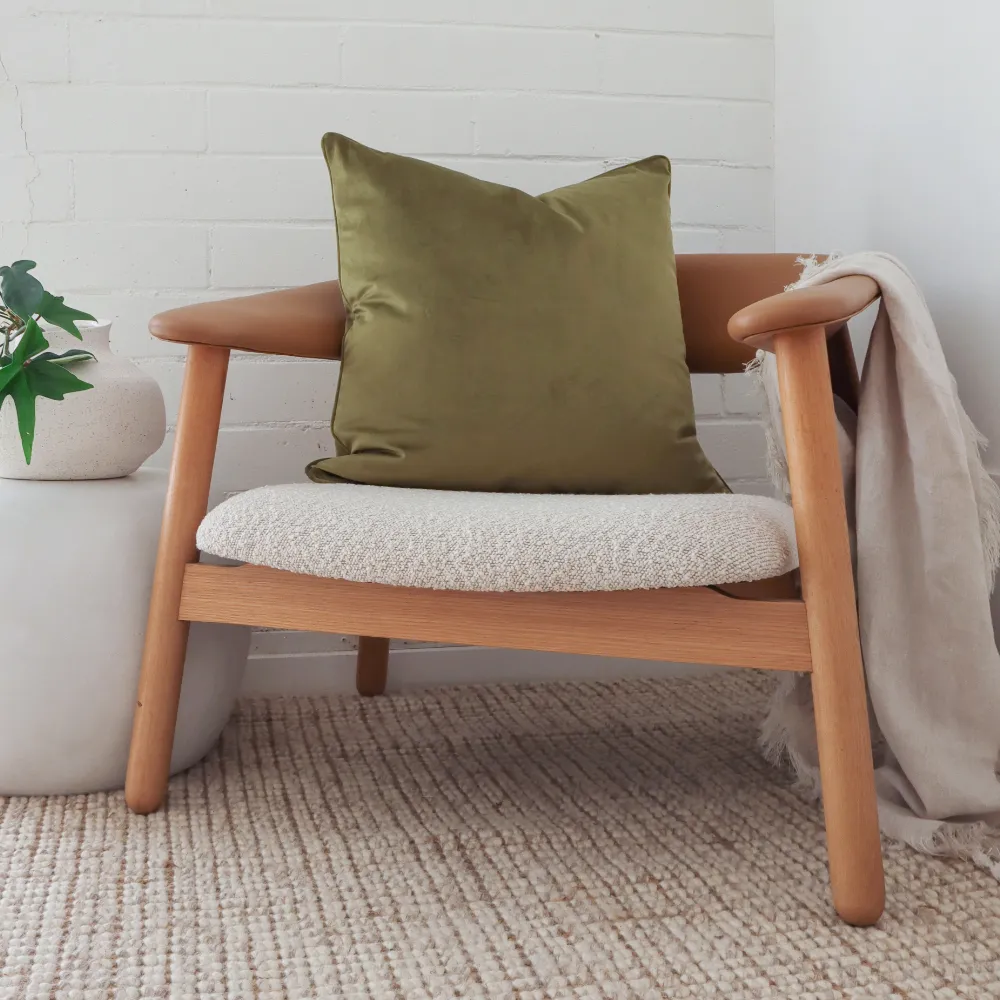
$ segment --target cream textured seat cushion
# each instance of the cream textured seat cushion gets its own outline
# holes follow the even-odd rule
[[[628,590],[706,585],[763,579],[788,572],[797,565],[791,509],[781,502],[764,497],[723,494],[617,495],[523,494],[446,491],[347,484],[293,484],[252,489],[227,500],[208,514],[197,533],[201,551],[242,562],[322,577],[431,589],[504,592]]]

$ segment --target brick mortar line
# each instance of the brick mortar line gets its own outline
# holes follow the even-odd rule
[[[219,160],[312,161],[321,160],[317,141],[317,152],[287,152],[215,149],[189,150],[56,150],[40,151],[37,155],[42,158],[121,159],[191,160],[198,161],[208,158]],[[404,155],[429,161],[446,160],[480,161],[492,164],[529,164],[540,163],[553,165],[572,164],[601,166],[609,160],[632,162],[631,157],[572,154],[522,154],[480,153],[469,151],[450,152],[428,150]],[[704,157],[670,157],[673,167],[692,167],[737,172],[752,172],[773,171],[772,165]],[[14,157],[26,153],[4,155]]]
[[[630,103],[697,102],[725,105],[758,105],[765,109],[773,105],[773,95],[766,98],[710,95],[706,94],[653,94],[646,92],[624,92],[589,89],[560,89],[556,87],[523,88],[443,87],[426,86],[394,87],[365,86],[338,82],[292,83],[196,79],[172,81],[84,78],[74,77],[72,70],[66,80],[18,80],[19,85],[31,88],[74,88],[89,87],[122,90],[143,89],[162,91],[203,92],[255,91],[272,93],[300,92],[405,95],[417,94],[474,98],[479,97],[577,97],[590,100],[604,100],[617,103],[626,101]]]
[[[269,29],[283,25],[307,27],[417,29],[462,29],[553,34],[596,34],[609,36],[667,38],[691,38],[717,40],[750,40],[773,44],[773,28],[767,32],[737,31],[703,31],[594,24],[560,25],[547,25],[497,21],[423,20],[402,21],[389,19],[334,18],[231,14],[209,12],[194,12],[187,14],[160,13],[153,11],[122,12],[52,11],[28,11],[14,19],[49,18],[70,24],[127,24],[171,21],[186,25],[191,21],[220,26],[235,24],[256,24]]]

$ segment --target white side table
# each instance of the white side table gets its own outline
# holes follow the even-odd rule
[[[125,478],[77,482],[0,480],[0,794],[68,794],[123,787],[150,590],[167,479],[165,472],[142,470]],[[195,623],[191,630],[171,772],[190,767],[212,747],[229,716],[241,684],[250,641],[249,628]]]

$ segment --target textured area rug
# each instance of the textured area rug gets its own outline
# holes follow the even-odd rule
[[[169,808],[147,819],[127,814],[121,794],[0,801],[0,997],[449,998],[876,998],[981,998],[1000,994],[1000,892],[994,879],[965,863],[927,858],[898,847],[887,847],[888,909],[877,929],[842,926],[829,907],[821,816],[760,759],[754,744],[768,679],[745,672],[680,681],[451,689],[377,699],[293,699],[244,702],[211,757],[171,783]]]

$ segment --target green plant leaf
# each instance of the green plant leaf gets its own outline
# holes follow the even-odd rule
[[[34,357],[31,362],[35,363],[42,361],[48,361],[54,364],[67,366],[78,362],[91,360],[96,361],[96,357],[91,352],[80,349],[70,349],[61,354],[56,354],[52,352],[45,352]]]
[[[85,382],[62,366],[47,360],[36,359],[25,366],[24,371],[29,386],[34,395],[61,401],[67,394],[92,388],[92,384]]]
[[[95,321],[95,317],[90,314],[65,305],[63,296],[55,296],[48,292],[43,292],[42,300],[37,310],[44,319],[70,333],[79,339],[83,339],[74,321],[83,320]]]
[[[7,386],[6,392],[12,397],[15,407],[21,441],[26,464],[30,465],[32,453],[35,428],[35,395],[28,382],[24,369],[21,369]]]
[[[24,331],[19,338],[11,356],[11,363],[19,367],[32,357],[50,347],[41,329],[34,319],[28,319]]]
[[[5,392],[7,387],[16,375],[20,373],[22,369],[19,365],[10,364],[0,368],[0,403],[5,397]]]
[[[27,273],[37,265],[33,261],[21,260],[7,266],[0,267],[0,296],[9,309],[25,320],[29,320],[38,312],[46,293],[38,279]]]

